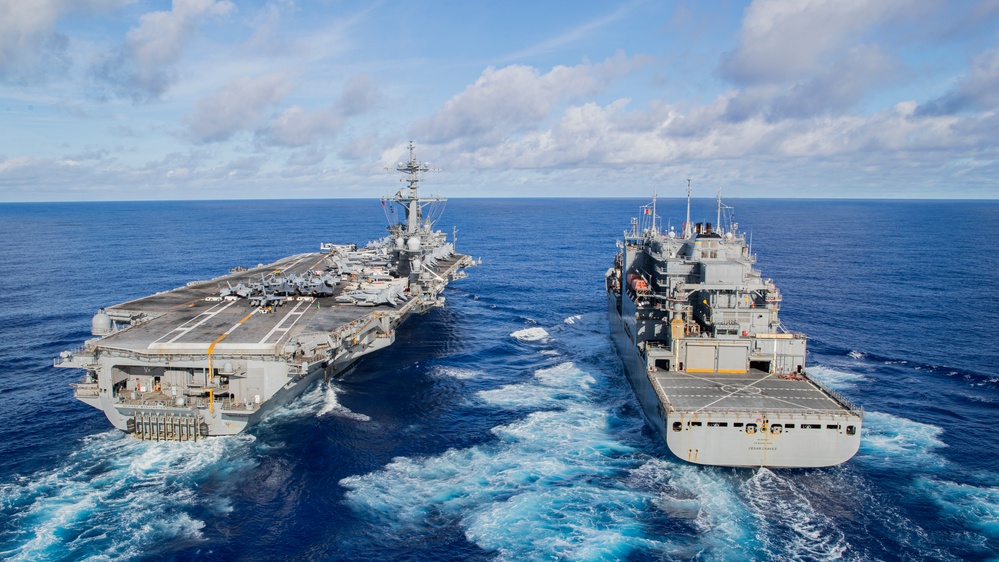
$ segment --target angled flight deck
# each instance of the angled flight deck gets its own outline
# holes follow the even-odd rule
[[[410,159],[396,169],[406,174],[407,187],[381,201],[402,207],[404,220],[389,226],[387,237],[360,248],[351,244],[320,244],[320,252],[297,254],[252,269],[236,268],[227,275],[101,309],[93,318],[92,331],[96,337],[77,350],[64,352],[53,363],[58,367],[84,369],[83,381],[73,385],[76,398],[105,412],[114,426],[141,439],[182,441],[239,433],[273,409],[285,405],[318,379],[339,377],[362,356],[393,344],[398,327],[413,313],[421,313],[444,304],[442,293],[450,281],[466,276],[464,269],[475,264],[470,256],[454,252],[454,244],[425,217],[425,209],[446,200],[419,196],[420,175],[431,168],[415,160],[410,142]]]

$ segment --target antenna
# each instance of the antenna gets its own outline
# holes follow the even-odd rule
[[[657,206],[657,191],[654,187],[653,195],[652,210],[652,230],[653,234],[658,234],[658,231],[656,223],[656,219],[657,215],[656,216]]]
[[[717,210],[716,227],[721,234],[724,235],[724,228],[721,222],[721,210],[722,206],[720,192],[720,186],[717,190]]]
[[[686,220],[684,232],[684,237],[689,239],[692,235],[691,224],[690,211],[691,189],[691,179],[688,178],[687,195],[687,207]]]
[[[413,141],[408,143],[409,160],[405,163],[399,162],[395,169],[407,176],[399,180],[408,184],[393,197],[386,196],[382,197],[382,203],[391,202],[398,204],[405,209],[405,230],[408,235],[416,234],[421,227],[424,219],[423,208],[432,204],[446,202],[445,198],[438,196],[424,198],[419,195],[419,184],[422,180],[421,174],[430,171],[440,171],[440,168],[431,168],[428,162],[421,163],[415,157],[415,147]],[[435,222],[440,214],[429,217],[429,222]]]

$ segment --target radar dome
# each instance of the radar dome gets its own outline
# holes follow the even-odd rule
[[[416,236],[412,236],[414,237],[409,238],[407,242],[408,247],[409,251],[415,252],[420,250],[420,238]]]
[[[111,319],[104,309],[100,309],[94,316],[92,320],[92,335],[99,336],[108,334],[112,332],[112,328]]]

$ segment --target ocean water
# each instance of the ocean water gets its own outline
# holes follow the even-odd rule
[[[730,200],[742,230],[751,233],[759,268],[785,293],[781,317],[786,327],[809,334],[809,365],[816,376],[866,408],[861,450],[854,459],[837,467],[805,470],[729,469],[694,466],[673,458],[645,425],[608,336],[603,277],[616,252],[615,243],[645,200],[452,200],[438,227],[458,226],[458,249],[484,261],[447,289],[447,306],[408,321],[394,346],[365,358],[345,379],[313,389],[242,436],[179,444],[141,443],[111,429],[103,414],[73,399],[69,387],[82,373],[52,368],[52,358],[89,338],[90,317],[98,308],[295,253],[317,249],[321,241],[362,243],[382,236],[385,221],[377,201],[306,201],[26,204],[0,204],[0,558],[12,560],[924,560],[999,560],[999,296],[999,202]],[[660,214],[678,225],[685,210],[680,199],[659,199]],[[694,200],[695,219],[714,222],[714,201]]]

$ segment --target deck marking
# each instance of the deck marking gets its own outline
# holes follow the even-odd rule
[[[272,336],[275,332],[282,331],[287,332],[300,320],[305,311],[299,312],[295,312],[304,304],[310,304],[305,301],[298,301],[293,309],[286,314],[275,326],[272,330],[265,335],[258,343],[263,343]],[[292,315],[297,315],[297,318],[286,328],[281,327]]]
[[[173,343],[194,329],[203,324],[223,311],[230,306],[239,301],[229,301],[216,310],[212,310],[220,305],[215,305],[207,311],[193,318],[186,323],[176,328],[164,336],[171,334],[169,333],[180,331],[181,333],[165,343]],[[202,317],[203,315],[205,317],[194,325],[187,326],[187,324]],[[159,342],[158,338],[154,343]]]
[[[747,385],[742,386],[722,397],[695,410],[695,412],[699,412],[714,405],[715,404],[723,400],[730,398],[737,393],[749,387],[753,387],[757,384],[766,380],[776,375],[772,374],[768,374],[768,375],[754,382]]]
[[[222,334],[209,345],[207,353],[207,369],[209,376],[209,381],[213,380],[214,376],[212,362],[212,356],[215,346],[242,324],[246,322],[255,312],[255,311],[248,314],[236,324],[229,329],[229,330]],[[214,405],[210,403],[210,409]]]

